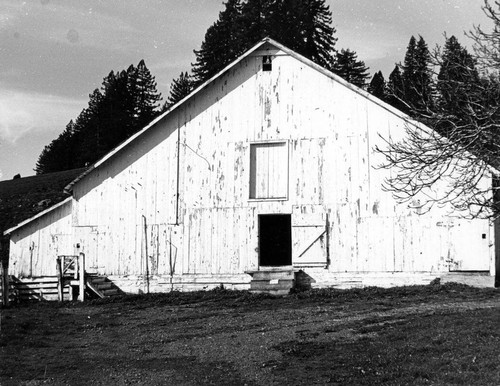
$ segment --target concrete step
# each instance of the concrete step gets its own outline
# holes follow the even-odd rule
[[[283,271],[275,270],[277,271],[270,270],[268,271],[265,270],[261,271],[255,271],[251,273],[252,277],[252,280],[258,280],[256,281],[265,280],[271,280],[275,279],[284,280],[293,280],[295,275],[293,270],[281,270]]]
[[[287,289],[285,290],[250,290],[250,292],[255,293],[265,293],[276,296],[284,296],[289,294],[291,290]]]
[[[257,281],[253,279],[250,283],[250,291],[257,290],[261,291],[280,290],[286,290],[290,291],[294,286],[294,280],[278,280],[277,282],[266,280],[261,280]]]

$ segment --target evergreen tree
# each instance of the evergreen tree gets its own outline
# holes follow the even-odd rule
[[[409,111],[408,105],[405,102],[405,97],[404,82],[402,74],[399,66],[397,64],[389,76],[389,79],[387,85],[387,91],[386,89],[387,96],[386,100],[389,104],[403,112],[408,113]]]
[[[458,116],[463,107],[470,102],[470,96],[478,94],[474,91],[479,85],[479,75],[476,66],[476,62],[472,55],[468,53],[467,49],[460,45],[455,36],[450,36],[445,43],[441,59],[441,65],[437,80],[437,89],[439,92],[439,97],[440,106],[452,114]]]
[[[243,34],[240,28],[241,5],[240,0],[228,0],[223,11],[219,13],[219,18],[207,31],[200,50],[194,51],[196,56],[196,62],[193,66],[193,73],[198,83],[208,80],[237,57],[247,48],[241,41]]]
[[[341,51],[337,53],[336,58],[335,64],[333,66],[332,71],[347,81],[361,88],[366,87],[366,81],[368,77],[368,69],[365,65],[363,61],[359,61],[355,52],[348,49],[346,50],[342,49]]]
[[[104,97],[100,107],[100,119],[105,129],[103,130],[104,148],[111,148],[115,146],[124,139],[131,135],[135,132],[135,124],[138,117],[136,114],[136,103],[135,96],[130,91],[130,84],[129,73],[133,74],[135,69],[129,67],[127,71],[123,70],[115,74],[111,73],[104,81],[102,90]]]
[[[498,183],[484,183],[491,175],[492,166],[497,170],[499,166],[500,132],[500,84],[498,74],[500,66],[499,46],[500,36],[500,3],[484,1],[483,11],[493,23],[493,28],[489,32],[477,27],[468,35],[473,39],[475,54],[471,55],[459,44],[455,37],[446,40],[443,52],[436,51],[433,57],[436,65],[440,64],[434,98],[427,98],[424,117],[420,106],[412,114],[425,123],[416,130],[408,126],[406,136],[401,140],[392,141],[388,138],[387,147],[378,150],[386,156],[387,163],[383,167],[391,170],[391,175],[385,185],[401,203],[418,198],[424,208],[430,208],[435,204],[454,207],[468,217],[488,217],[497,221],[500,212]],[[416,62],[424,63],[426,59],[426,45],[414,44],[414,54],[408,53],[408,58],[414,58]],[[428,77],[424,76],[419,79],[421,88],[428,84]],[[421,65],[414,68],[422,73],[427,69]],[[425,101],[425,95],[423,91],[420,98]]]
[[[386,99],[386,83],[383,75],[381,71],[377,71],[374,75],[367,89],[368,92],[374,96],[380,99],[385,101]]]
[[[334,61],[335,29],[331,26],[332,16],[330,11],[324,0],[248,0],[244,1],[236,0],[228,0],[223,11],[219,15],[219,19],[207,31],[203,42],[199,51],[195,51],[196,61],[192,68],[196,85],[207,80],[244,52],[263,38],[268,36],[310,59],[324,67],[330,69]]]
[[[161,99],[161,95],[156,91],[156,83],[142,59],[137,67],[131,66],[125,71],[116,72],[111,71],[104,79],[100,90],[96,89],[89,97],[88,107],[81,112],[74,122],[70,123],[64,132],[55,140],[45,147],[38,159],[35,170],[39,174],[73,168],[82,167],[94,162],[120,143],[142,128],[158,114],[158,103]]]
[[[241,39],[241,43],[247,45],[249,49],[253,43],[254,45],[263,38],[269,36],[278,39],[270,29],[272,24],[273,14],[275,13],[276,3],[275,1],[263,0],[248,0],[242,3],[241,10],[241,15],[238,22],[241,26],[241,31],[245,36]]]
[[[332,22],[332,14],[324,0],[274,0],[269,10],[271,14],[265,18],[269,22],[268,26],[269,36],[282,44],[308,58],[324,68],[331,69],[335,61],[335,54],[334,47],[337,39],[334,37],[335,29],[331,26]]]
[[[78,116],[75,121],[74,130],[75,143],[77,144],[74,149],[77,167],[83,167],[95,160],[95,151],[102,149],[102,124],[99,118],[99,110],[104,97],[99,89],[95,89],[92,94],[89,95],[88,107],[83,110]]]
[[[132,133],[143,127],[158,115],[158,109],[162,98],[160,93],[157,90],[157,83],[147,67],[144,61],[142,59],[136,67],[130,66],[126,74],[128,83],[127,85],[128,91],[131,95],[133,100],[133,124]]]
[[[170,86],[170,94],[163,108],[163,112],[164,111],[182,99],[186,96],[192,91],[194,87],[194,83],[191,76],[186,72],[181,72],[180,76],[176,79],[173,80]]]
[[[431,56],[427,44],[421,36],[420,36],[416,46],[416,63],[417,65],[415,77],[416,76],[415,84],[416,82],[416,88],[420,96],[420,108],[423,110],[427,110],[432,107],[433,101],[433,86],[432,73],[430,68],[431,62]]]
[[[420,113],[427,109],[432,99],[432,80],[431,73],[429,68],[430,64],[430,54],[427,45],[421,35],[418,41],[412,36],[409,42],[404,60],[402,76],[404,88],[404,95],[403,100],[410,106],[415,114]]]
[[[69,170],[75,167],[75,158],[73,153],[74,145],[74,141],[73,137],[74,131],[74,124],[72,119],[61,134],[42,150],[35,167],[35,172],[38,174],[48,173],[58,171]]]

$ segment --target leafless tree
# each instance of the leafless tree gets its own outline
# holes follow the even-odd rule
[[[386,162],[379,167],[391,170],[391,177],[385,181],[385,189],[392,192],[395,198],[400,202],[416,202],[425,211],[436,205],[448,205],[457,210],[461,211],[464,217],[497,217],[500,212],[499,195],[496,191],[500,188],[496,175],[500,169],[500,84],[498,75],[500,68],[500,0],[492,4],[486,0],[482,9],[494,25],[492,31],[486,31],[477,25],[467,36],[474,42],[474,65],[457,63],[467,68],[458,69],[467,77],[443,77],[440,73],[445,58],[441,49],[437,48],[433,55],[435,74],[436,94],[432,104],[428,103],[424,109],[412,109],[412,114],[417,121],[408,120],[406,127],[407,134],[402,141],[384,137],[385,145],[376,149],[385,156]]]

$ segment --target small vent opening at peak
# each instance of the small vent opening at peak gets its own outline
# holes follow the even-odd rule
[[[272,60],[271,56],[266,56],[268,55],[264,56],[263,55],[263,60],[262,65],[263,71],[272,71]]]

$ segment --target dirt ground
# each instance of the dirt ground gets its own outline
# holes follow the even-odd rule
[[[280,298],[220,289],[206,292],[145,295],[78,303],[34,303],[1,310],[0,355],[0,385],[303,385],[322,384],[355,385],[449,384],[478,385],[500,385],[500,292],[494,289],[482,290],[454,284],[385,289],[371,288],[345,291],[328,289],[303,292]]]

